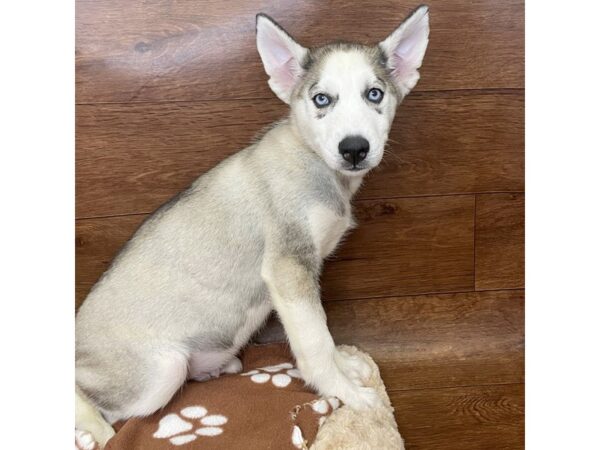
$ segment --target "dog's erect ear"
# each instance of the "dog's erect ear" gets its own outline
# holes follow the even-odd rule
[[[391,70],[394,81],[400,92],[403,96],[409,93],[416,84],[419,79],[419,74],[418,70],[422,63],[428,43],[429,29],[429,15],[427,6],[423,5],[415,10],[396,30],[383,41],[379,45],[387,58],[387,66]]]
[[[302,64],[307,54],[308,50],[300,45],[281,27],[269,17],[262,13],[257,15],[256,21],[257,39],[257,47],[266,72],[269,76],[269,85],[275,94],[285,103],[289,103],[292,92],[303,71]]]

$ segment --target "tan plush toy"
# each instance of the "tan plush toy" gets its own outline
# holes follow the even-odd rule
[[[333,411],[324,421],[318,430],[314,443],[310,446],[310,450],[332,450],[336,449],[355,450],[375,449],[380,450],[404,450],[403,441],[398,431],[391,404],[377,366],[370,356],[351,346],[338,346],[339,349],[361,357],[367,361],[372,369],[372,374],[367,386],[373,387],[377,390],[385,406],[374,410],[360,411],[355,411],[344,405]]]

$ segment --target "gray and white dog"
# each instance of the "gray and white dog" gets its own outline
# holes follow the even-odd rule
[[[328,329],[320,298],[319,278],[323,260],[330,254],[353,223],[350,200],[359,187],[365,174],[380,163],[396,107],[415,85],[428,42],[428,7],[420,6],[384,41],[374,46],[338,43],[307,50],[264,13],[257,16],[257,46],[274,93],[290,107],[290,116],[274,125],[259,141],[227,159],[195,181],[192,186],[156,211],[137,231],[87,297],[76,317],[76,429],[94,437],[102,447],[114,432],[109,424],[128,417],[149,415],[165,405],[187,379],[203,380],[223,374],[242,370],[236,355],[265,321],[272,309],[278,313],[304,381],[324,396],[335,396],[354,409],[377,406],[380,399],[373,389],[362,386],[370,371],[365,362],[337,350]]]

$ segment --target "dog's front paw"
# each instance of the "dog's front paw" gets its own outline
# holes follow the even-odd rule
[[[351,380],[357,385],[362,386],[366,385],[370,378],[372,373],[372,369],[364,359],[358,355],[354,355],[342,350],[336,350],[335,356],[334,356],[336,363],[341,371]]]
[[[346,405],[355,410],[365,410],[371,408],[376,408],[383,407],[383,403],[376,390],[372,388],[354,386],[354,389],[339,393],[337,397]]]

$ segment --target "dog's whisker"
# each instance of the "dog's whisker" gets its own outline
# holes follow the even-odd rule
[[[398,164],[402,164],[403,162],[401,158],[396,154],[387,146],[384,149],[384,156],[383,160],[388,159],[392,159],[398,163]]]

